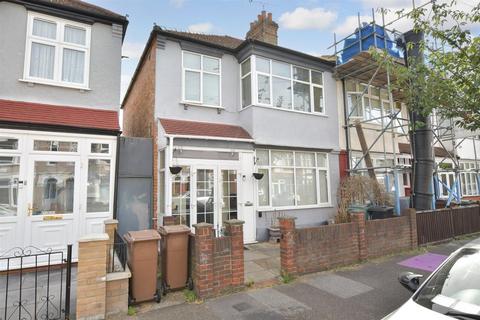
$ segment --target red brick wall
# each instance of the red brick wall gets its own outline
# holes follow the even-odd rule
[[[243,221],[233,220],[225,221],[227,236],[214,238],[213,225],[202,223],[195,225],[194,248],[192,268],[194,287],[197,296],[201,298],[213,297],[243,287],[244,282],[243,231]]]
[[[287,217],[279,218],[282,235],[280,244],[281,250],[281,271],[285,274],[302,274],[320,271],[344,265],[352,264],[363,260],[417,247],[416,212],[412,209],[407,216],[381,220],[365,221],[363,212],[352,214],[352,223],[341,224],[299,229],[295,228],[295,218]]]
[[[340,179],[343,179],[348,176],[348,155],[347,151],[343,150],[341,150],[339,154],[339,165]]]
[[[325,226],[303,229],[297,229],[296,234],[297,266],[297,270],[299,274],[309,273],[332,268],[343,265],[351,264],[359,260],[358,236],[356,223],[347,223],[335,225]]]
[[[156,42],[155,39],[148,44],[150,45],[140,66],[135,80],[130,90],[123,103],[123,135],[131,137],[139,137],[152,138],[153,142],[153,159],[152,163],[153,169],[153,199],[152,203],[153,215],[153,228],[157,229],[158,175],[158,161],[157,128],[155,116],[155,75],[156,53]]]
[[[409,216],[404,216],[402,217],[379,220],[366,221],[366,244],[368,253],[368,257],[377,257],[412,248],[411,247],[410,231],[411,231]]]

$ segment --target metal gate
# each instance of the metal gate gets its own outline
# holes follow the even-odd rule
[[[72,245],[68,245],[66,252],[62,250],[42,250],[31,246],[24,248],[13,248],[0,257],[0,320],[31,320],[70,319],[70,305],[72,258]]]

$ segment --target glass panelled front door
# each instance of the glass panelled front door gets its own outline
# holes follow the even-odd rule
[[[28,230],[25,240],[25,246],[34,245],[41,248],[63,249],[66,243],[75,243],[77,231],[76,224],[79,215],[73,213],[78,212],[79,177],[79,161],[77,157],[59,156],[33,156],[30,160],[30,166],[33,170],[29,171],[28,188],[28,203],[26,223],[26,230]]]
[[[195,168],[194,202],[193,211],[195,214],[195,223],[199,223],[204,222],[213,224],[217,235],[222,234],[224,220],[235,219],[238,217],[237,197],[238,191],[237,170],[214,166],[216,167],[199,167]]]
[[[216,204],[214,200],[216,195],[215,180],[215,169],[197,169],[196,174],[196,222],[199,223],[204,222],[216,225],[214,217],[215,211],[215,204]]]

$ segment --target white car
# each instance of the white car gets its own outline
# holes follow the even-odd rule
[[[422,276],[410,272],[402,273],[399,277],[400,283],[408,289],[416,293],[401,307],[384,318],[384,320],[400,320],[423,319],[421,320],[445,319],[480,320],[480,245],[477,241],[459,249],[450,255],[448,259],[443,263],[420,285],[420,279]]]

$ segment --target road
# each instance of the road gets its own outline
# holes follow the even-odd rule
[[[269,288],[254,289],[210,300],[197,304],[183,304],[146,312],[133,317],[139,319],[172,319],[179,320],[248,319],[348,319],[363,320],[380,319],[402,305],[409,298],[410,293],[397,282],[397,275],[401,272],[411,270],[427,276],[447,255],[472,239],[464,239],[430,247],[406,254],[397,255],[374,260],[358,265],[301,277],[288,284],[284,284]]]

